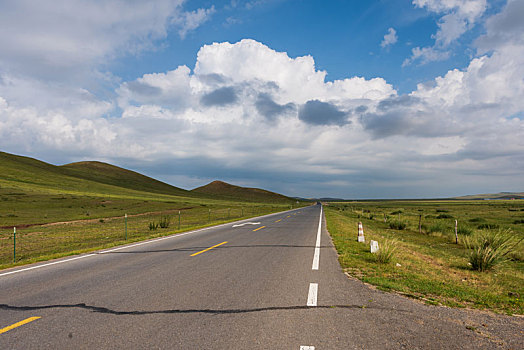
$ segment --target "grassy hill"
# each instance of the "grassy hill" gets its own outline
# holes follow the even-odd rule
[[[60,193],[121,196],[126,197],[150,197],[158,195],[191,197],[195,197],[194,193],[166,184],[135,172],[100,162],[83,162],[70,164],[63,166],[56,166],[32,158],[0,152],[0,188],[42,193]]]
[[[453,198],[455,199],[466,200],[493,200],[497,199],[500,200],[515,199],[519,199],[524,198],[524,192],[499,192],[501,193],[489,194],[484,194],[470,195],[458,197]]]
[[[76,162],[58,167],[60,171],[67,175],[99,183],[121,187],[129,189],[156,193],[183,196],[195,196],[192,192],[179,188],[173,186],[130,170],[125,169],[106,163],[94,161],[86,161],[82,162]]]
[[[221,198],[233,199],[242,201],[257,202],[270,202],[277,203],[294,202],[295,200],[280,194],[269,191],[256,188],[249,188],[232,185],[221,181],[214,181],[206,185],[193,189],[192,192],[209,195],[223,197]]]

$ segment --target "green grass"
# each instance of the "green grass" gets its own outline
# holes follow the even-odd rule
[[[481,272],[473,269],[469,260],[471,250],[466,248],[464,240],[477,234],[474,229],[461,231],[461,226],[469,227],[468,223],[484,222],[512,229],[512,238],[517,241],[524,237],[524,226],[514,223],[524,206],[524,201],[376,201],[364,202],[329,203],[325,210],[328,228],[338,252],[341,265],[348,273],[383,290],[394,291],[418,298],[432,304],[438,303],[449,306],[485,309],[512,314],[524,314],[524,243],[522,242],[507,255],[508,260],[488,271]],[[369,252],[369,244],[358,243],[356,239],[356,226],[364,209],[374,215],[377,219],[363,221],[366,243],[371,239],[381,242],[393,239],[397,239],[397,249],[393,260],[401,265],[378,263],[375,256]],[[401,220],[408,222],[408,227],[402,231],[390,229],[389,222],[384,223],[383,214],[398,211],[402,207]],[[437,219],[435,213],[441,213],[444,212],[457,219],[459,224],[459,244],[455,244],[454,225],[456,219]],[[437,225],[438,231],[418,233],[419,215],[422,215],[422,226],[429,227]],[[509,212],[508,208],[517,209]]]
[[[227,198],[211,193],[196,193],[177,188],[134,172],[107,164],[95,162],[82,162],[59,167],[33,159],[0,152],[0,269],[27,263],[110,247],[116,245],[185,231],[197,228],[284,210],[306,204],[290,199],[276,203],[260,201],[248,201],[243,198]],[[13,227],[17,227],[16,248],[16,262],[13,264]],[[124,214],[128,215],[127,242],[125,238]],[[151,222],[155,228],[150,230]]]

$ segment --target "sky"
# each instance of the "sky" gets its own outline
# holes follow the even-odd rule
[[[76,161],[99,160],[134,170],[188,190],[218,179],[238,185],[263,188],[292,196],[358,199],[369,198],[432,198],[504,191],[524,191],[524,0],[330,0],[322,1],[288,0],[213,1],[169,0],[60,0],[52,1],[4,0],[0,2],[0,150],[32,157],[58,165]]]

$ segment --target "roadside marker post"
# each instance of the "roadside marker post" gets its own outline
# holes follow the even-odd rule
[[[180,230],[181,226],[181,212],[179,209],[178,216],[178,230]]]
[[[127,240],[127,212],[125,215],[125,240]]]
[[[365,239],[363,229],[362,222],[359,222],[358,225],[358,242],[365,242]]]
[[[371,240],[370,243],[370,252],[372,253],[376,253],[377,251],[378,253],[379,247],[378,241]]]
[[[211,209],[209,209],[208,217],[208,221],[211,222]]]
[[[13,242],[14,243],[13,246],[13,263],[17,262],[16,261],[16,227],[14,227]]]
[[[455,230],[456,244],[458,244],[458,220],[455,220]]]

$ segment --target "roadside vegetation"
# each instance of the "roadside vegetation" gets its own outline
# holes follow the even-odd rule
[[[0,152],[0,269],[75,254],[106,248],[122,244],[168,235],[199,228],[284,210],[308,204],[281,195],[264,192],[263,200],[253,194],[253,190],[234,186],[236,197],[226,197],[219,193],[198,193],[177,188],[134,172],[99,162],[84,162],[61,166],[56,166],[32,159]],[[14,227],[16,227],[16,251],[15,246]]]
[[[524,200],[498,201],[381,201],[328,203],[325,207],[327,226],[338,252],[341,265],[348,274],[382,290],[393,291],[433,304],[484,309],[511,314],[524,314],[524,226],[519,222],[524,216]],[[357,227],[359,220],[363,224],[366,243],[357,243]],[[379,251],[371,254],[369,240],[379,241]],[[457,220],[457,235],[455,235],[455,220]]]

